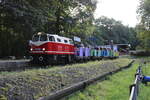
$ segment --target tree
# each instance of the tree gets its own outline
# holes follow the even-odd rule
[[[54,34],[58,34],[64,36],[73,37],[71,36],[77,35],[77,36],[81,35],[81,38],[83,38],[88,34],[92,33],[93,31],[93,13],[96,7],[96,1],[94,0],[1,0],[0,5],[1,14],[0,18],[1,18],[0,39],[0,56],[10,56],[8,55],[22,56],[27,54],[27,51],[28,41],[34,33],[41,31]]]
[[[150,50],[150,0],[140,0],[140,5],[138,9],[138,13],[139,15],[140,21],[139,25],[137,25],[138,36],[141,41],[141,45],[140,46],[146,50]]]
[[[137,43],[136,32],[134,28],[131,28],[127,26],[125,26],[119,21],[117,21],[113,19],[108,18],[104,16],[101,17],[95,20],[95,22],[96,30],[94,31],[95,37],[100,41],[95,41],[99,43],[97,44],[109,44],[110,41],[113,40],[115,44],[119,44],[121,43],[126,44],[124,43],[131,44],[133,48],[132,48],[133,50],[136,45],[137,47]]]
[[[17,56],[21,55],[25,55],[25,54],[27,50],[28,40],[30,39],[34,32],[36,32],[40,30],[44,30],[43,27],[43,26],[47,20],[47,16],[44,16],[45,12],[44,14],[44,10],[39,8],[44,8],[46,6],[41,4],[47,0],[43,1],[39,0],[34,1],[28,0],[2,0],[0,3],[1,7],[0,9],[2,12],[0,17],[1,19],[1,26],[0,41],[1,39],[0,45],[0,55],[3,56],[15,55]]]

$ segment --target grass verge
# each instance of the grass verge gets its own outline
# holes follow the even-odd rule
[[[139,100],[150,100],[149,93],[150,95],[150,84],[149,82],[147,86],[146,86],[143,84],[140,85],[140,91],[139,96]],[[149,62],[145,64],[144,64],[142,69],[144,70],[142,70],[144,75],[146,76],[150,76],[150,62]],[[150,57],[149,60],[147,61],[150,61]]]
[[[102,81],[104,82],[99,82],[86,88],[85,90],[81,92],[81,91],[76,93],[73,95],[66,98],[64,99],[67,100],[128,100],[129,98],[129,85],[133,84],[135,77],[134,77],[137,67],[138,67],[141,60],[138,59],[133,65],[131,68],[127,69],[115,74],[115,75],[109,77],[108,80]],[[150,85],[149,87],[145,87],[142,83],[141,85],[140,88],[140,92],[139,99],[137,100],[150,100],[149,96],[150,90]],[[144,74],[150,75],[150,64],[145,65],[147,66],[145,70],[144,64],[143,66],[143,70]]]

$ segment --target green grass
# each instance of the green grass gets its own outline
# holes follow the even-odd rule
[[[150,92],[150,83],[146,86],[143,84],[140,85],[140,89],[139,100],[150,100],[150,96],[149,98]],[[142,66],[144,67],[142,68],[143,70],[143,74],[146,76],[150,76],[150,63],[147,64]]]
[[[85,89],[84,91],[75,93],[74,95],[70,96],[64,100],[128,100],[129,98],[129,86],[133,83],[135,79],[134,75],[138,66],[139,66],[140,61],[138,59],[133,65],[131,68],[124,70],[110,77],[109,78],[109,79],[102,82],[97,82],[99,83],[90,86]],[[150,92],[150,86],[147,87],[143,85],[141,85],[140,88],[140,92],[139,99],[137,100],[150,100],[149,96]],[[147,64],[148,67],[145,69],[143,66],[143,70],[144,74],[150,75],[150,63],[149,65]]]

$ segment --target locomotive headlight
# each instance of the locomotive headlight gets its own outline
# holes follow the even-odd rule
[[[44,51],[45,51],[45,48],[41,49]]]
[[[33,49],[34,48],[29,49],[32,51]]]

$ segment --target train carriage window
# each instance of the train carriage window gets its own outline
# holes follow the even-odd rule
[[[40,41],[47,41],[47,35],[41,35],[40,37]]]
[[[54,36],[49,36],[49,41],[51,41],[55,42],[55,40]]]
[[[64,43],[68,43],[68,41],[66,40],[64,40]]]
[[[74,44],[72,40],[69,40],[70,44]]]
[[[33,42],[39,41],[39,35],[34,35],[32,39]]]
[[[61,42],[61,39],[57,38],[57,42]]]

